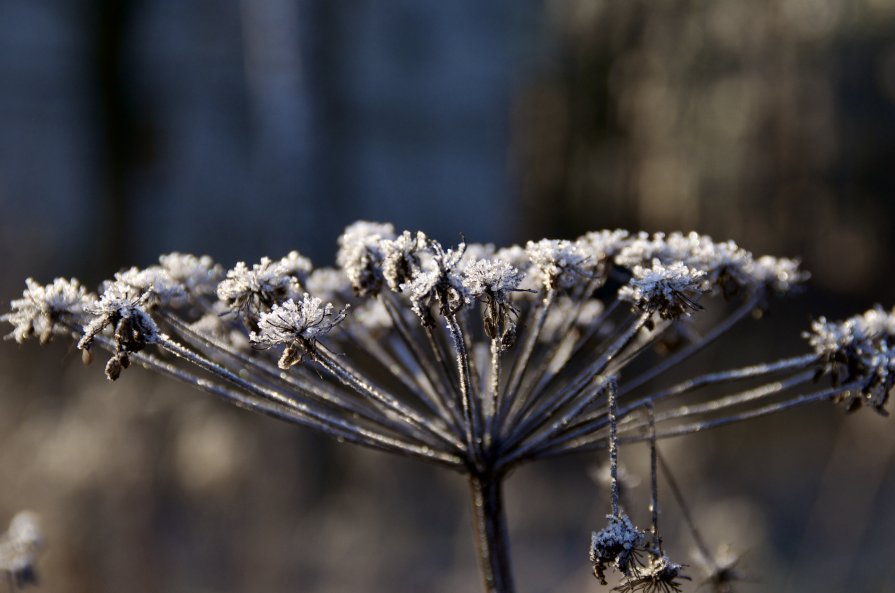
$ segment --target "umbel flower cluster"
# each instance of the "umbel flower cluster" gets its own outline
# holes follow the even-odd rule
[[[298,252],[226,270],[209,258],[175,253],[161,257],[158,265],[119,272],[93,295],[75,280],[58,279],[45,286],[27,279],[27,289],[3,318],[14,327],[10,336],[20,342],[34,335],[44,344],[55,336],[73,336],[87,360],[97,349],[109,353],[105,374],[114,381],[133,362],[211,393],[238,406],[326,433],[341,440],[442,465],[469,476],[485,589],[504,592],[513,590],[501,497],[502,479],[518,465],[542,458],[609,449],[612,473],[611,508],[607,526],[593,534],[591,555],[595,576],[605,584],[605,571],[617,572],[621,591],[679,591],[683,568],[664,555],[656,523],[656,442],[822,400],[841,402],[850,411],[865,405],[883,413],[895,376],[895,355],[888,345],[895,333],[895,315],[878,308],[839,324],[818,318],[806,333],[806,353],[779,361],[719,371],[668,385],[661,376],[717,340],[736,323],[767,308],[772,298],[795,290],[806,277],[795,260],[750,254],[732,242],[717,242],[700,234],[632,234],[620,230],[591,232],[574,241],[544,240],[506,248],[462,242],[449,248],[419,232],[396,232],[391,224],[359,222],[349,226],[339,240],[336,268],[316,268]],[[617,453],[619,445],[638,441],[652,444],[653,522],[650,531],[639,531],[618,504]]]

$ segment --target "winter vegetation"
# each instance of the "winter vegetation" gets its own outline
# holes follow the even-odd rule
[[[32,279],[3,319],[12,325],[13,340],[73,338],[87,363],[103,351],[106,377],[117,381],[133,363],[189,385],[239,407],[320,432],[342,441],[435,464],[468,477],[483,586],[488,593],[515,591],[503,501],[503,481],[517,467],[542,459],[596,452],[609,458],[608,507],[604,525],[594,525],[589,552],[596,580],[621,592],[672,592],[706,583],[716,591],[728,591],[739,573],[708,549],[661,449],[662,441],[815,403],[832,402],[851,412],[865,407],[884,415],[895,377],[895,314],[878,307],[838,323],[819,317],[805,331],[805,351],[783,359],[725,369],[672,381],[665,378],[746,318],[761,316],[779,298],[799,289],[808,276],[794,259],[753,255],[731,241],[719,242],[698,233],[645,234],[614,230],[588,233],[575,240],[544,240],[508,247],[460,242],[448,247],[420,232],[397,232],[391,224],[356,222],[340,236],[336,268],[318,268],[298,253],[226,269],[209,258],[175,253],[159,257],[159,265],[119,272],[93,294],[75,280],[57,279],[45,286]],[[621,504],[618,448],[639,442],[649,445],[650,526],[639,529]],[[15,587],[33,581],[33,561],[41,541],[37,527],[19,516],[0,542],[0,566]],[[704,567],[667,556],[659,527],[660,475],[690,528]],[[710,325],[698,323],[710,311]]]

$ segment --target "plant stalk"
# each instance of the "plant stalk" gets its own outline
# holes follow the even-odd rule
[[[512,576],[505,515],[503,510],[502,489],[503,475],[491,473],[474,473],[469,476],[473,507],[473,518],[477,550],[485,593],[513,593],[514,587]]]

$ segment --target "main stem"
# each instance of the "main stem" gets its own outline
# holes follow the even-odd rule
[[[513,593],[514,589],[512,577],[505,515],[503,510],[502,489],[503,475],[487,472],[470,473],[469,480],[472,497],[476,544],[485,593]]]

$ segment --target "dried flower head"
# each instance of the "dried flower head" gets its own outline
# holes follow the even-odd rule
[[[633,303],[642,311],[651,313],[656,312],[664,319],[673,319],[702,308],[698,301],[701,296],[710,290],[705,272],[688,267],[679,261],[665,266],[659,259],[654,259],[650,268],[634,266],[633,276],[628,285],[619,290],[619,298]]]
[[[278,365],[285,370],[302,361],[302,355],[312,348],[318,337],[329,332],[346,317],[346,308],[334,313],[334,307],[330,302],[323,306],[320,298],[312,297],[305,293],[298,304],[292,298],[281,305],[274,305],[270,312],[262,314],[258,324],[259,330],[250,335],[251,343],[267,348],[282,344],[286,347]]]
[[[393,225],[360,221],[348,226],[338,241],[340,247],[336,260],[338,265],[343,269],[358,296],[375,295],[380,291],[384,282],[382,241],[394,239],[395,235]]]
[[[67,315],[71,318],[77,318],[94,299],[77,280],[58,278],[51,284],[44,286],[29,277],[26,281],[26,287],[22,298],[11,301],[11,311],[0,318],[14,326],[13,332],[7,336],[21,343],[30,337],[36,335],[42,344],[49,342],[54,334],[71,333],[67,328],[59,323],[62,317]]]
[[[588,252],[585,244],[563,240],[551,240],[545,239],[537,242],[529,241],[526,245],[525,250],[542,284],[547,290],[562,289],[568,289],[580,282],[582,278],[589,279],[592,275],[592,270],[597,263],[592,254]]]
[[[645,566],[640,568],[632,575],[624,579],[620,585],[612,590],[622,593],[669,593],[681,591],[681,580],[691,580],[682,574],[683,566],[673,562],[665,554],[651,554],[649,562]]]
[[[215,294],[219,283],[224,275],[223,268],[206,255],[200,256],[174,252],[160,256],[159,261],[161,267],[173,281],[179,284],[189,293],[194,296],[210,296]]]
[[[218,298],[229,306],[231,310],[245,315],[250,324],[256,322],[258,316],[267,311],[275,304],[297,296],[302,288],[301,282],[309,274],[311,266],[309,261],[294,251],[280,260],[274,261],[266,257],[261,258],[260,262],[249,269],[244,262],[240,262],[232,269],[227,272],[226,279],[219,284],[217,290]]]
[[[115,380],[120,376],[121,370],[128,367],[130,362],[129,354],[141,351],[147,345],[155,342],[159,336],[158,327],[146,310],[144,305],[153,293],[149,290],[141,294],[131,286],[120,282],[109,283],[99,300],[85,307],[85,312],[94,316],[84,327],[84,334],[78,343],[78,349],[89,350],[97,336],[108,326],[113,327],[114,352],[106,367],[106,374],[109,379]]]
[[[843,402],[849,411],[853,411],[865,404],[872,406],[878,412],[887,416],[885,406],[895,381],[895,350],[888,345],[895,337],[895,312],[887,313],[879,306],[862,314],[840,322],[829,322],[823,316],[813,322],[810,331],[804,334],[819,358],[821,365],[819,372],[829,374],[834,384],[858,382],[861,388],[848,390],[837,396],[837,401]]]
[[[403,285],[411,280],[421,269],[422,264],[421,260],[428,252],[429,243],[425,234],[421,232],[413,234],[405,230],[401,235],[394,239],[381,239],[380,246],[383,260],[382,265],[382,273],[390,289],[395,292],[400,292]]]
[[[590,551],[590,560],[593,566],[594,574],[603,585],[607,584],[605,577],[605,571],[608,566],[612,566],[625,576],[636,574],[636,567],[641,564],[641,556],[647,551],[649,543],[649,537],[647,533],[639,530],[625,513],[621,512],[618,516],[614,515],[607,515],[608,525],[598,532],[593,532]]]

